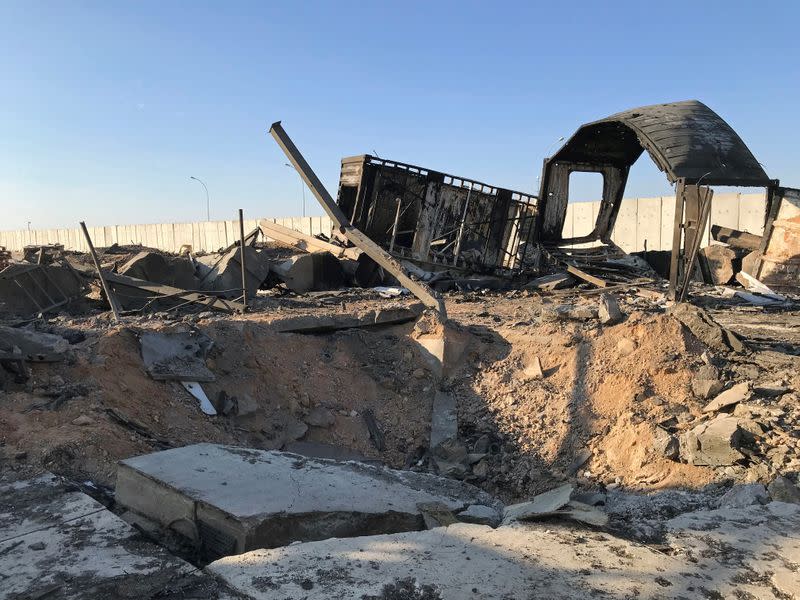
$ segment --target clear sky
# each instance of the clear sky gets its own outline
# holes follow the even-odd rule
[[[0,1],[0,229],[76,226],[80,219],[94,225],[199,220],[206,218],[204,189],[189,176],[203,178],[211,192],[211,219],[234,218],[239,207],[250,217],[299,215],[301,183],[267,133],[270,123],[279,119],[332,193],[336,191],[340,158],[368,152],[523,191],[535,191],[542,160],[582,123],[639,105],[696,98],[707,103],[736,129],[771,176],[800,186],[800,2],[585,2],[349,2],[336,2]],[[626,196],[669,194],[667,180],[644,158],[634,165]],[[322,213],[308,192],[309,215]]]

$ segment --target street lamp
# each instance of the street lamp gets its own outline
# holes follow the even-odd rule
[[[297,174],[300,178],[302,198],[302,216],[305,217],[305,183],[299,173]],[[284,163],[284,166],[294,169],[294,167],[288,163]]]
[[[207,221],[210,221],[210,202],[208,189],[206,185],[203,181],[196,177],[190,175],[189,179],[198,181],[204,187],[206,195],[207,201]]]

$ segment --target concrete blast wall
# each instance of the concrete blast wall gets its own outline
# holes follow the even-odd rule
[[[238,221],[212,221],[207,222],[136,225],[115,225],[88,228],[95,247],[107,247],[114,243],[122,245],[136,244],[177,253],[183,244],[191,245],[194,251],[214,251],[234,243],[239,237]],[[675,203],[674,195],[664,197],[623,199],[612,238],[624,251],[655,250],[671,250]],[[763,233],[765,202],[764,194],[721,193],[714,196],[710,223],[761,235]],[[70,229],[0,231],[0,245],[12,251],[22,250],[25,245],[58,243],[70,250],[86,251],[87,247],[80,228]],[[588,234],[593,228],[600,202],[581,202],[569,204],[563,232],[566,238]],[[295,217],[269,220],[307,234],[331,233],[331,220],[326,217]],[[245,220],[245,234],[256,227],[257,220]],[[710,230],[704,235],[704,246],[711,242]]]

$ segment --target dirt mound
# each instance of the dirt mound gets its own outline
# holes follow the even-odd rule
[[[713,471],[668,460],[655,449],[656,428],[659,423],[680,432],[700,414],[701,405],[693,397],[688,386],[705,348],[673,318],[661,315],[648,316],[635,313],[624,324],[586,330],[580,322],[562,322],[501,329],[499,335],[482,335],[479,347],[473,349],[473,370],[458,381],[459,414],[465,439],[491,435],[502,441],[502,451],[492,458],[489,481],[506,500],[528,496],[553,486],[554,482],[576,474],[591,481],[634,487],[698,486],[714,478]],[[538,356],[545,376],[536,380],[530,367]]]

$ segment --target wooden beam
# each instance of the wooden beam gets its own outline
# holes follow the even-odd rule
[[[604,288],[608,286],[608,282],[598,277],[592,275],[571,264],[567,264],[566,267],[567,272],[579,278],[600,288]]]
[[[259,228],[263,235],[278,242],[306,252],[323,251],[328,251],[338,258],[346,258],[355,260],[361,255],[362,251],[356,248],[346,248],[329,243],[311,236],[266,220],[259,220]]]

